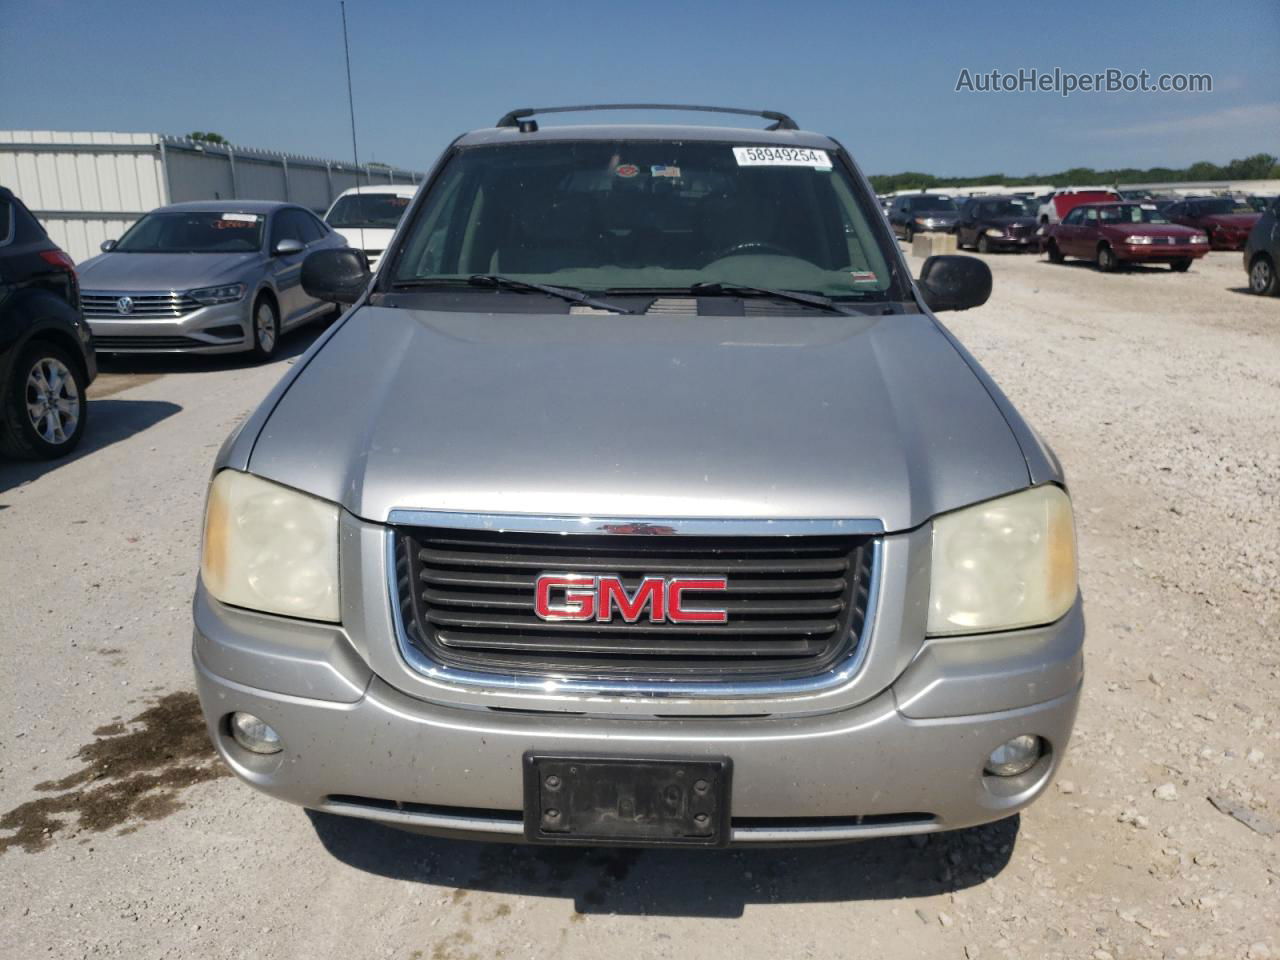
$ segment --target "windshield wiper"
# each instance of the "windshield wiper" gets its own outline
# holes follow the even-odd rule
[[[697,282],[689,287],[689,292],[696,296],[713,296],[725,294],[739,296],[768,297],[807,305],[845,315],[854,313],[829,297],[787,290],[764,288],[728,282],[713,281]]]
[[[503,288],[518,291],[534,291],[561,298],[573,303],[624,314],[634,314],[636,311],[593,297],[580,289],[548,285],[492,274],[477,274],[467,278],[453,277],[425,277],[392,281],[391,289],[402,289],[453,286],[463,286]]]
[[[560,298],[573,303],[624,314],[631,314],[636,311],[591,296],[580,289],[542,284],[494,274],[480,274],[469,277],[468,283],[473,286],[489,286],[514,290],[535,291]]]

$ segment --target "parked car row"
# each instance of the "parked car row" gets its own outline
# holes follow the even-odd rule
[[[1280,239],[1277,215],[1280,200],[1275,199],[1264,213],[1253,212],[1251,205],[1226,197],[1192,197],[1170,203],[1150,202],[1091,203],[1078,206],[1060,222],[1043,230],[1043,243],[1050,260],[1061,263],[1067,256],[1093,260],[1101,271],[1112,271],[1127,263],[1168,263],[1173,270],[1183,272],[1210,250],[1241,250],[1251,292],[1268,296],[1280,292],[1276,269]]]
[[[1277,213],[1280,198],[1256,196],[1212,196],[1158,197],[1141,190],[1065,189],[1045,196],[989,195],[958,199],[942,194],[919,193],[878,198],[894,235],[910,243],[917,232],[955,233],[958,248],[983,252],[1041,250],[1056,264],[1070,258],[1090,260],[1103,272],[1112,272],[1128,264],[1168,264],[1173,271],[1184,272],[1210,250],[1242,250],[1249,288],[1253,293],[1271,295],[1280,292]]]
[[[84,433],[88,410],[86,392],[97,371],[95,354],[250,353],[263,362],[275,356],[282,334],[332,312],[336,304],[308,295],[301,282],[302,261],[312,252],[354,246],[375,266],[417,189],[413,186],[382,185],[358,187],[339,195],[323,220],[306,208],[288,203],[253,201],[201,201],[168,205],[142,216],[120,238],[104,241],[101,254],[76,266],[14,193],[0,186],[0,455],[28,459],[58,457],[72,451]]]

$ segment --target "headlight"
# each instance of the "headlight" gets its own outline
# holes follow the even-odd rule
[[[984,234],[989,237],[1001,237],[1005,234],[1003,230],[995,228],[988,228],[984,230]]]
[[[201,568],[203,584],[215,598],[224,603],[269,613],[315,620],[339,621],[338,546],[338,506],[239,471],[223,470],[211,483],[206,512]]]
[[[927,225],[932,221],[926,218],[917,217],[913,219],[915,223],[922,226]]]
[[[204,305],[234,302],[243,298],[246,288],[244,284],[232,284],[202,288],[189,291],[186,295]]]
[[[927,632],[932,635],[949,635],[1014,629],[1055,621],[1069,610],[1078,591],[1072,510],[1068,495],[1060,487],[1045,485],[943,515],[933,521],[932,568]]]
[[[1195,234],[1190,239],[1190,243],[1208,243],[1209,239],[1207,235],[1201,234]]]
[[[1153,243],[1153,239],[1151,236],[1141,235],[1133,235],[1125,238],[1125,243],[1132,245],[1145,245]]]

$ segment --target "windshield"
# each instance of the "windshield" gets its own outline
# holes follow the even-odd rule
[[[938,211],[953,211],[957,209],[955,202],[950,197],[925,195],[910,198],[909,203],[911,212]]]
[[[734,283],[857,299],[883,296],[891,284],[890,257],[881,235],[883,218],[858,191],[847,171],[823,150],[738,146],[730,142],[583,141],[463,148],[452,157],[416,216],[392,273],[393,283],[422,285],[424,280],[457,281],[476,275],[496,275],[599,292],[685,290],[699,283]]]
[[[347,195],[338,199],[324,219],[333,228],[372,228],[395,229],[401,217],[411,202],[411,198],[389,193],[367,193]]]
[[[1210,198],[1212,199],[1195,200],[1200,216],[1242,213],[1246,214],[1256,212],[1247,203],[1230,198]]]
[[[136,253],[183,253],[256,252],[261,248],[264,219],[259,213],[201,212],[159,212],[146,215],[125,233],[111,252]]]
[[[1170,222],[1155,205],[1150,203],[1143,204],[1131,203],[1098,208],[1100,218],[1103,223],[1135,223],[1166,224]]]
[[[1022,201],[1013,199],[988,202],[984,204],[982,208],[983,215],[990,217],[1024,217],[1029,215],[1029,211]]]

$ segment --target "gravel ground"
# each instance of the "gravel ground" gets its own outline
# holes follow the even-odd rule
[[[619,956],[1213,958],[1280,958],[1280,523],[1280,300],[1247,296],[1238,254],[1213,254],[1182,276],[1160,268],[1104,276],[1083,265],[1052,266],[1032,256],[990,256],[996,292],[985,308],[945,318],[1064,460],[1076,503],[1089,630],[1087,682],[1077,733],[1056,788],[1020,818],[965,833],[805,850],[707,853],[538,850],[436,840],[310,814],[262,797],[222,773],[202,737],[191,693],[189,608],[206,471],[222,438],[276,381],[288,360],[260,368],[219,361],[138,362],[101,378],[87,444],[75,459],[54,466],[0,465],[0,631],[11,668],[0,676],[0,937],[5,956],[303,958],[341,955],[409,960]]]

